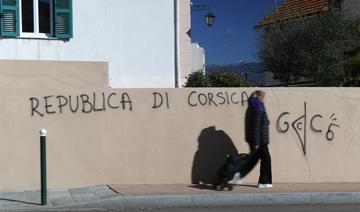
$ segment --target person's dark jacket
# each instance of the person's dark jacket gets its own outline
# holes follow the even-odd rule
[[[265,108],[262,102],[254,98],[250,97],[248,101],[248,107],[246,111],[245,120],[245,136],[246,142],[250,143],[249,144],[254,146],[259,145],[268,145],[269,143],[269,122]]]

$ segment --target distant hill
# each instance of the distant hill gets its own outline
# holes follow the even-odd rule
[[[261,64],[262,63],[251,62],[253,63],[240,62],[242,63],[237,63],[225,65],[206,65],[206,74],[210,74],[219,70],[222,70],[232,72],[239,74],[246,75],[247,73],[247,79],[254,82],[258,85],[264,85],[265,83],[265,73],[263,72],[263,68]]]

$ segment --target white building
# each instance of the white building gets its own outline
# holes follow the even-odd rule
[[[201,47],[200,47],[198,43],[192,43],[192,67],[191,71],[194,72],[201,70],[205,72],[206,67],[205,62],[205,49]]]
[[[190,28],[190,0],[72,0],[1,0],[0,5],[1,14],[0,29],[0,60],[40,60],[63,61],[108,61],[110,87],[172,87],[181,86],[191,69],[191,42],[189,36],[185,34]]]

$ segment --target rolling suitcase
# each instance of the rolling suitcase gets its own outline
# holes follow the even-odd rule
[[[215,184],[213,185],[218,189],[223,190],[226,186],[230,191],[233,187],[227,183],[234,177],[234,175],[238,172],[239,172],[241,177],[242,178],[246,176],[255,166],[258,160],[258,158],[253,154],[249,154],[243,153],[241,154],[236,154],[228,155],[225,164],[222,165],[219,170],[217,176],[217,180]]]

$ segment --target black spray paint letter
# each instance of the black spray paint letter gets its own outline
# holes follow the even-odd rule
[[[37,109],[39,106],[39,100],[37,98],[33,97],[30,98],[31,104],[31,116],[34,116],[34,113],[36,113],[41,116],[43,116],[45,115],[37,110]]]
[[[154,109],[160,108],[163,104],[164,102],[164,98],[162,94],[157,92],[153,92],[154,102],[153,106],[151,107]],[[168,110],[169,108],[169,101],[168,94],[169,93],[165,92],[165,100],[167,108]]]

